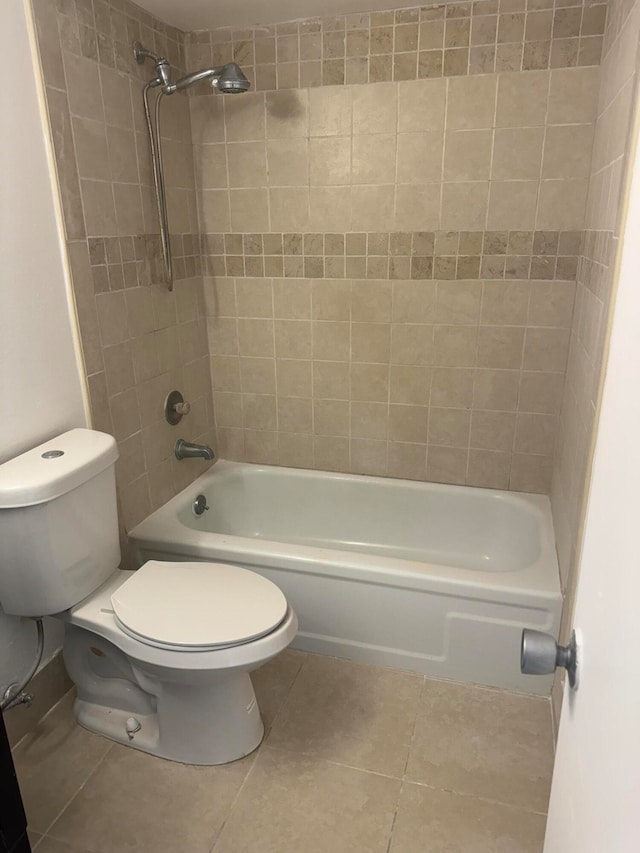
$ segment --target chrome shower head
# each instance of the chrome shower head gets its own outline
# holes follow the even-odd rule
[[[234,94],[247,92],[250,87],[250,82],[244,74],[239,66],[234,62],[230,62],[223,67],[219,76],[214,80],[212,85],[222,93],[227,94]]]

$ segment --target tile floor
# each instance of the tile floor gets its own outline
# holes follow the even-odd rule
[[[66,696],[15,749],[14,756],[36,853],[302,853],[486,853],[533,853],[542,847],[553,756],[550,708],[547,700],[423,678],[417,675],[289,650],[253,675],[267,733],[260,749],[244,759],[224,767],[192,767],[164,761],[95,736],[78,727],[71,718],[72,695]]]

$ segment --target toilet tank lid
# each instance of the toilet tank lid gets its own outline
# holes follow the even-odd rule
[[[81,485],[114,464],[119,455],[115,439],[108,434],[84,428],[76,428],[62,434],[0,465],[0,509],[24,507],[44,503],[61,496]]]

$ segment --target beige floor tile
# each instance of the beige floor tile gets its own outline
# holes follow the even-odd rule
[[[552,728],[549,704],[546,700],[465,685],[427,680],[421,701],[415,732],[407,767],[407,779],[463,793],[487,798],[541,812],[546,811],[549,793],[553,760]]]
[[[304,653],[293,650],[284,650],[278,657],[251,673],[251,677],[266,732],[268,732],[299,671],[306,656]]]
[[[43,837],[36,849],[38,853],[89,853],[86,849],[73,845],[68,844],[49,837]]]
[[[336,853],[386,853],[400,785],[398,780],[334,764],[311,757],[264,747],[214,848],[214,853]]]
[[[267,739],[267,745],[299,752],[388,775],[401,777],[404,771],[423,679],[414,675],[312,654],[304,663]]]
[[[27,833],[28,837],[32,850],[35,849],[36,845],[40,842],[43,837],[40,833],[35,832],[28,828]]]
[[[55,838],[85,848],[92,853],[121,853],[126,850],[142,853],[208,853],[238,791],[254,760],[253,755],[234,763],[218,767],[194,767],[163,760],[124,746],[115,745],[98,770],[51,828],[48,834]]]
[[[74,695],[69,694],[47,715],[41,720],[33,731],[23,739],[14,751],[13,757],[30,828],[37,832],[44,832],[112,747],[112,742],[88,732],[76,724],[72,714]]]
[[[405,782],[401,795],[389,853],[453,853],[542,853],[546,817],[513,807],[450,792],[442,791]]]

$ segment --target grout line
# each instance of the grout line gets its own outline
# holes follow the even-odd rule
[[[48,836],[50,831],[55,825],[62,815],[95,775],[104,763],[113,750],[117,743],[101,735],[94,734],[94,736],[108,741],[110,745],[106,752],[96,764],[92,770],[77,789],[48,826],[43,836]],[[78,725],[74,719],[74,725]],[[48,837],[55,838],[55,836]]]

